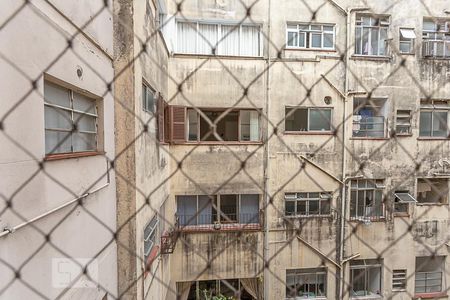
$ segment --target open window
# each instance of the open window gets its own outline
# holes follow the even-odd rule
[[[324,298],[326,297],[327,281],[327,272],[326,268],[313,268],[309,269],[302,269],[286,270],[286,299],[305,299]]]
[[[355,54],[359,55],[372,56],[386,56],[388,47],[387,40],[387,34],[390,23],[390,20],[389,16],[377,16],[371,15],[357,14],[356,19],[355,50]]]
[[[201,109],[200,112],[198,110],[189,108],[187,111],[187,125],[186,140],[194,142],[221,141],[235,141],[244,142],[248,141],[255,142],[260,141],[259,114],[258,110],[248,110],[246,109],[226,111],[225,109]],[[215,131],[213,126],[215,123]]]
[[[407,28],[400,28],[399,47],[399,52],[403,54],[412,54],[414,53],[414,49],[416,36],[414,30],[415,29]]]
[[[193,300],[224,299],[247,300],[255,300],[257,299],[251,295],[255,295],[259,298],[259,287],[258,279],[254,278],[244,278],[238,279],[209,280],[190,282],[181,282],[177,283],[177,292],[181,295],[187,295],[182,299]]]
[[[351,180],[350,216],[351,219],[363,221],[370,220],[377,220],[384,217],[384,205],[383,200],[384,180],[379,180],[361,179],[359,180]]]
[[[350,266],[350,275],[351,297],[354,298],[370,296],[375,297],[373,296],[381,297],[382,288],[381,284],[382,280],[382,264],[378,260],[372,259],[364,259],[362,260],[357,260],[351,261]]]
[[[387,136],[387,99],[375,99],[355,98],[353,108],[353,137],[376,138],[383,138]]]
[[[425,204],[448,204],[448,190],[449,192],[448,183],[448,178],[417,178],[417,199],[418,203]]]
[[[394,213],[401,214],[408,214],[409,208],[409,204],[414,204],[417,202],[415,198],[407,191],[403,190],[399,190],[394,192]]]
[[[299,193],[285,193],[285,215],[289,217],[290,216],[298,216],[302,217],[311,216],[329,216],[330,212],[332,193],[330,192],[303,192]]]
[[[146,267],[151,264],[152,260],[156,256],[158,236],[158,227],[159,221],[157,216],[154,216],[146,226],[145,225],[144,232],[144,262],[146,266]]]
[[[415,285],[415,292],[416,296],[420,296],[420,294],[424,294],[439,293],[443,290],[443,280],[445,260],[445,256],[435,256],[433,257],[416,257]]]
[[[332,108],[316,108],[294,107],[287,107],[285,110],[285,132],[331,132],[332,128],[331,129]]]

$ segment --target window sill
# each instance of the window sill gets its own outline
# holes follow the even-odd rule
[[[173,57],[176,58],[209,58],[229,59],[250,60],[264,60],[264,56],[242,56],[222,55],[202,54],[197,54],[177,53],[173,53]]]
[[[450,60],[450,57],[422,57],[423,60],[427,60],[432,61],[436,60],[440,61],[443,60],[441,61],[446,61]]]
[[[49,161],[66,159],[77,158],[93,156],[101,155],[105,154],[105,152],[99,151],[91,151],[87,152],[83,152],[67,153],[49,154],[44,157],[44,161]]]
[[[350,299],[381,299],[384,298],[380,295],[373,296],[371,295],[369,296],[351,296]]]
[[[317,132],[308,131],[310,132],[306,131],[285,131],[284,134],[287,135],[325,135],[330,136],[328,135],[333,135],[335,134],[331,131],[315,131]]]
[[[417,140],[422,141],[441,141],[450,140],[449,138],[445,137],[418,137]]]
[[[330,214],[328,215],[298,215],[286,216],[286,215],[282,218],[287,219],[305,219],[318,218],[322,219],[326,218],[330,218],[333,216]]]
[[[206,146],[219,145],[217,146],[224,145],[236,145],[240,146],[245,145],[260,145],[264,143],[262,141],[254,142],[247,141],[243,142],[235,141],[206,141],[198,142],[190,141],[186,141],[184,142],[174,142],[171,144],[178,145],[197,145],[202,146],[200,145]]]
[[[391,60],[393,58],[389,56],[381,56],[363,55],[359,55],[355,54],[351,56],[352,61],[353,60],[362,60],[377,61],[381,61],[386,62]]]
[[[349,221],[352,222],[358,222],[369,221],[371,223],[379,223],[386,222],[386,217],[382,216],[378,217],[372,217],[372,220],[371,217],[369,217],[366,219],[361,218],[359,219],[352,217],[351,217]]]
[[[353,140],[378,140],[382,141],[385,140],[389,140],[389,138],[384,137],[380,138],[374,137],[351,137],[348,139]]]
[[[447,293],[443,292],[440,292],[436,293],[426,293],[414,294],[413,299],[431,299],[444,298],[448,298],[448,297]]]
[[[410,217],[409,213],[403,212],[394,212],[393,215],[395,217]]]
[[[232,223],[230,224],[220,224],[220,227],[216,229],[215,226],[218,226],[214,224],[191,225],[186,225],[180,226],[179,231],[187,233],[193,233],[214,232],[218,232],[241,231],[260,231],[262,226],[258,223],[250,224],[246,224]]]
[[[338,51],[335,49],[330,49],[312,48],[305,48],[285,47],[284,50],[287,51],[298,51],[315,52],[322,52],[335,53]]]
[[[409,56],[415,56],[415,53],[403,53],[399,52],[398,54],[402,56],[404,55]]]
[[[445,203],[417,203],[414,205],[419,206],[446,206],[449,204]]]
[[[410,134],[396,134],[395,137],[412,137],[413,136],[412,133],[408,133]]]

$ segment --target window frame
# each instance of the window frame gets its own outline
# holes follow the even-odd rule
[[[261,118],[261,109],[241,108],[236,108],[231,110],[226,114],[233,112],[238,112],[237,128],[238,126],[238,139],[230,141],[210,140],[201,140],[201,121],[203,117],[201,115],[198,111],[199,110],[203,112],[218,112],[223,113],[229,109],[225,108],[200,108],[187,107],[185,113],[186,113],[185,120],[185,143],[205,144],[224,143],[224,144],[237,143],[261,143],[262,139]],[[253,141],[251,140],[246,140],[242,139],[242,116],[241,112],[243,111],[258,112],[258,139]],[[189,135],[190,131],[189,112],[194,111],[197,117],[196,120],[196,140],[190,139]]]
[[[428,18],[424,17],[422,20],[422,57],[432,59],[450,59],[450,19],[444,18]],[[433,46],[433,54],[428,54],[426,50],[429,44],[436,45],[440,43],[443,43],[443,56],[437,55],[437,47]],[[434,30],[425,29],[424,23],[429,22],[434,24]],[[442,22],[446,26],[447,30],[440,30],[439,26],[442,26]],[[440,35],[442,35],[442,39],[437,38]]]
[[[364,279],[366,288],[368,283],[367,276],[369,269],[379,268],[380,275],[380,279],[379,284],[380,294],[377,294],[377,297],[382,298],[383,296],[383,282],[384,278],[383,273],[383,262],[377,261],[374,259],[360,259],[351,261],[350,266],[350,287],[353,291],[354,276],[353,271],[358,269],[359,270],[363,269],[365,273]],[[371,295],[354,295],[350,294],[350,299],[356,299],[368,297],[376,297]],[[356,262],[361,262],[361,264],[357,264]]]
[[[429,178],[423,177],[419,177],[416,179],[417,187],[417,193],[416,195],[417,205],[421,206],[426,205],[448,205],[449,203],[449,194],[450,190],[449,186],[450,182],[450,178],[435,178],[437,177]],[[434,187],[432,186],[433,184],[428,182],[428,181],[432,182],[434,180],[439,180],[446,181],[447,185],[447,193],[445,197],[446,202],[423,202],[419,201],[419,193],[422,193],[420,192],[419,191],[419,181],[423,181],[431,187],[432,191]]]
[[[285,207],[284,214],[285,212],[285,217],[290,218],[296,218],[319,217],[331,217],[331,206],[333,198],[333,192],[293,192],[291,193],[286,193],[284,198],[285,202]],[[318,214],[310,214],[310,201],[318,201]],[[287,202],[294,202],[294,214],[289,215],[286,210]],[[298,207],[299,203],[305,202],[305,210],[306,214],[298,214]],[[322,214],[322,202],[328,202],[328,213]],[[318,194],[318,197],[311,197],[310,194]],[[288,195],[294,195],[296,198],[288,198]],[[301,194],[306,194],[306,197],[301,197],[300,193]],[[325,197],[320,197],[323,195]]]
[[[332,107],[308,107],[286,106],[285,108],[284,123],[285,129],[285,133],[290,134],[306,134],[310,133],[317,134],[331,134],[333,131],[333,114],[334,108]],[[306,131],[298,130],[286,130],[287,114],[287,110],[290,109],[292,110],[289,112],[293,117],[295,114],[295,110],[307,110],[307,129]],[[316,111],[326,110],[330,111],[329,130],[310,130],[310,123],[311,119],[310,114],[311,116],[311,110],[318,110]],[[323,114],[319,112],[321,116]]]
[[[395,126],[395,132],[396,136],[408,136],[412,135],[412,112],[411,110],[401,109],[397,109],[396,111]],[[399,126],[404,127],[408,129],[407,132],[402,132],[398,130]],[[404,123],[399,122],[401,121],[402,119]]]
[[[400,27],[399,30],[399,47],[398,49],[400,54],[404,55],[409,54],[414,54],[415,52],[415,48],[417,36],[417,34],[415,38],[407,38],[403,37],[402,32],[402,30],[412,30],[414,33],[415,35],[415,29],[413,28]],[[410,49],[409,52],[406,52],[402,51],[402,47],[400,46],[403,44],[408,44]]]
[[[233,22],[225,20],[199,20],[195,19],[175,18],[175,54],[187,55],[206,56],[213,56],[236,57],[254,57],[259,58],[263,57],[263,47],[262,28],[262,24],[256,23],[245,23]],[[179,49],[180,47],[178,44],[178,37],[179,33],[178,26],[179,23],[191,23],[195,24],[196,30],[196,34],[195,51],[192,53],[184,52]],[[205,38],[200,35],[199,25],[212,25],[216,26],[217,30],[217,42],[211,46],[217,45],[214,53],[199,53],[198,49],[199,47],[199,39],[205,40]],[[233,29],[233,32],[238,31],[239,33],[239,54],[234,55],[230,54],[224,54],[220,51],[223,44],[222,26],[235,26],[240,27]],[[245,26],[258,28],[258,55],[242,55],[243,50],[242,47],[242,27],[246,27]]]
[[[392,272],[392,290],[395,291],[405,291],[407,287],[407,269],[394,269]]]
[[[354,179],[350,181],[350,210],[349,217],[351,221],[366,220],[373,221],[384,220],[386,217],[386,206],[383,202],[383,192],[385,188],[384,184],[386,179]],[[381,193],[381,215],[367,216],[367,208],[368,206],[366,202],[364,202],[364,215],[360,216],[358,214],[360,205],[358,205],[360,201],[367,201],[365,196],[367,192],[372,192],[372,200],[375,204],[376,198],[376,194],[377,192]],[[359,194],[360,190],[364,192],[363,200],[359,200]],[[353,203],[352,195],[354,191],[357,197],[356,202],[357,203]],[[360,188],[359,183],[360,181],[365,181],[365,186]],[[355,208],[355,214],[356,215],[352,216],[352,204]],[[377,187],[377,182],[382,184]],[[368,184],[374,185],[369,187]],[[354,186],[354,181],[356,183]],[[368,207],[373,207],[372,205]]]
[[[384,139],[388,138],[389,118],[389,110],[387,109],[389,98],[365,98],[355,97],[353,100],[352,125],[352,134],[351,138],[356,139]],[[375,127],[378,123],[383,125],[382,131],[383,134],[379,136],[375,135],[370,135],[371,129],[367,127],[369,126]],[[363,118],[361,114],[361,110],[365,109],[370,108],[376,115],[369,117]],[[383,122],[378,122],[374,121],[370,123],[368,122],[361,122],[361,120],[371,118],[382,118]],[[365,135],[358,135],[361,131]],[[359,126],[359,129],[355,129],[355,126]],[[380,130],[374,132],[382,132]],[[362,130],[361,127],[366,127]],[[359,116],[361,118],[354,118]],[[356,104],[361,103],[358,105]]]
[[[336,51],[336,24],[328,23],[292,23],[288,22],[286,26],[286,39],[285,48],[288,49],[314,50],[331,51]],[[321,47],[313,47],[312,38],[312,34],[320,34],[321,38]],[[297,46],[289,45],[289,33],[294,32],[297,36]],[[324,44],[326,34],[333,34],[332,47],[325,47]],[[304,46],[300,46],[300,35],[304,35]],[[325,31],[323,27],[333,27],[333,31]],[[322,28],[319,30],[311,29],[313,25],[314,26],[319,26]],[[292,27],[296,26],[295,30],[288,27]],[[300,28],[307,26],[309,29]],[[307,46],[307,41],[309,42]]]
[[[299,293],[299,289],[297,289],[297,283],[301,277],[305,277],[309,275],[315,275],[315,297],[308,297],[304,299],[324,299],[327,297],[328,281],[328,269],[325,267],[320,267],[318,268],[304,268],[290,269],[286,269],[285,276],[285,282],[288,283],[288,277],[294,277],[295,290]],[[319,279],[318,281],[319,276],[324,276],[324,292],[323,290],[324,295],[318,295]],[[289,294],[293,291],[287,287],[289,286],[286,283],[286,295],[285,299],[298,299],[298,297],[302,297],[299,299],[303,299],[304,296],[300,296],[298,294],[293,297]]]
[[[420,102],[419,115],[419,139],[448,139],[450,132],[449,126],[450,122],[449,123],[450,101],[448,100],[440,100],[434,99],[430,102],[425,100]],[[434,128],[434,123],[435,113],[443,113],[444,111],[447,115],[446,120],[447,123],[446,134],[445,136],[439,136],[433,135],[435,131]],[[421,135],[422,127],[422,113],[431,113],[430,124],[431,124],[430,131],[430,135]],[[445,102],[448,104],[445,106],[438,106],[434,104],[437,102]]]
[[[46,107],[52,108],[53,112],[61,115],[58,110],[64,111],[70,113],[70,120],[65,119],[70,122],[71,129],[55,128],[48,128],[45,123],[45,111],[44,114],[44,137],[45,155],[44,159],[47,160],[85,156],[97,155],[102,144],[102,129],[99,124],[102,124],[103,117],[101,103],[102,99],[99,97],[66,83],[56,79],[45,77],[43,85],[43,96],[44,112]],[[54,152],[62,143],[59,141],[56,149],[54,148],[48,153],[46,147],[46,131],[57,132],[65,132],[71,136],[63,138],[63,142],[70,140],[71,151],[65,152]],[[64,90],[69,98],[69,107],[56,104],[49,102],[45,94],[46,85],[52,86],[57,89]],[[93,149],[87,149],[80,151],[74,151],[74,144],[72,137],[74,133],[91,134],[95,136],[95,145],[93,145]],[[94,113],[84,111],[74,108],[75,99],[74,94],[77,94],[87,98],[93,102],[92,108],[94,109]],[[77,122],[82,116],[86,116],[94,118],[94,125],[95,131],[83,130],[79,130]],[[74,119],[75,114],[81,115],[78,119]],[[74,128],[78,128],[75,131]]]
[[[158,237],[159,219],[157,215],[156,215],[151,218],[151,220],[144,226],[143,235],[143,245],[144,263],[146,266],[150,263],[148,259],[152,260],[152,254],[151,256],[153,250],[158,244]],[[145,233],[148,227],[150,230],[147,237]],[[151,243],[147,251],[146,250],[146,243]]]
[[[355,56],[370,57],[389,57],[389,48],[388,37],[389,31],[391,24],[391,16],[387,15],[360,14],[358,13],[355,20],[355,43],[354,54]],[[372,28],[378,28],[378,39],[377,54],[370,53],[371,51],[364,55],[364,47],[363,43],[364,39],[364,29],[370,29],[367,37],[368,45],[369,49],[373,48],[372,45]],[[380,55],[381,32],[383,28],[386,28],[386,38],[384,41],[384,45],[385,53]],[[363,18],[370,18],[369,25],[364,24]],[[381,24],[381,19],[387,19],[387,24]],[[361,53],[357,53],[357,47],[358,43],[360,45]],[[361,40],[359,42],[357,32],[359,28],[360,32],[360,36]],[[377,19],[379,23],[377,24],[373,21]]]
[[[156,109],[158,98],[158,94],[155,89],[152,88],[147,82],[148,81],[143,80],[142,83],[142,96],[141,94],[142,107],[143,111],[144,111],[148,113],[155,114],[157,107]],[[149,110],[147,97],[150,91],[151,94],[152,92],[153,98],[152,104],[151,106]],[[144,88],[145,90],[145,101],[144,98]]]
[[[424,256],[419,256],[415,258],[415,265],[414,288],[414,294],[418,296],[425,294],[426,295],[430,295],[441,294],[445,288],[445,272],[446,256],[437,256],[433,259],[439,259],[443,261],[439,265],[438,270],[426,271],[428,270],[421,270],[431,265],[429,264],[424,265],[423,263],[418,267],[418,260],[433,260],[432,256],[428,257]],[[437,286],[436,284],[427,286],[428,280],[432,281],[433,280],[440,280],[440,286],[439,291],[427,291],[427,287],[433,286]],[[425,291],[417,291],[418,287],[417,282],[421,281],[425,282],[424,289],[425,287]],[[440,279],[432,278],[427,278],[427,274],[440,274]],[[425,279],[418,279],[417,276],[419,274],[425,274]]]

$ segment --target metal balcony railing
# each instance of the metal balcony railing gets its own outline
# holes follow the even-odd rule
[[[353,137],[361,137],[378,138],[382,138],[386,137],[386,130],[387,126],[385,117],[366,117],[358,115],[353,115]]]
[[[431,57],[446,58],[450,59],[450,38],[447,40],[424,40],[422,44],[422,53],[424,57]]]
[[[261,215],[258,213],[223,214],[219,215],[215,214],[206,214],[200,213],[196,215],[176,214],[177,225],[178,229],[187,230],[224,230],[239,229],[256,230],[261,228]]]

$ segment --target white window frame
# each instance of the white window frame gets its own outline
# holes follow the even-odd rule
[[[403,36],[402,31],[402,30],[411,31],[414,33],[414,37],[415,36],[414,29],[412,28],[399,28],[399,53],[404,54],[414,54],[415,47],[415,43],[416,37],[412,38],[407,38]],[[403,44],[405,44],[409,45],[409,49],[411,49],[407,52],[403,52],[401,49],[401,46]]]
[[[51,107],[57,113],[58,110],[62,110],[70,113],[70,119],[71,125],[71,129],[54,128],[46,127],[45,125],[45,131],[63,132],[67,132],[71,136],[65,138],[65,141],[70,140],[71,146],[71,151],[67,152],[55,152],[56,149],[54,149],[50,152],[45,151],[46,155],[63,154],[67,154],[89,152],[98,152],[99,143],[98,122],[99,122],[98,105],[98,99],[92,97],[78,91],[78,90],[61,85],[45,79],[44,84],[44,107]],[[67,107],[52,103],[48,102],[45,96],[45,85],[52,85],[57,88],[67,91],[69,98],[70,103],[70,107]],[[95,134],[95,145],[93,145],[93,149],[78,151],[74,151],[73,134],[74,132],[88,134]],[[74,126],[77,125],[74,116],[76,114],[84,115],[94,117],[95,121],[95,131],[91,131],[79,130],[78,125],[76,131],[73,130]],[[75,109],[74,106],[74,93],[76,93],[92,100],[95,112],[91,113]],[[59,141],[58,145],[61,143]]]
[[[184,19],[176,19],[175,30],[175,54],[196,55],[216,56],[245,57],[262,57],[263,55],[262,25],[257,23],[244,23],[240,24],[236,22],[222,21],[215,21],[211,20],[204,21]],[[196,44],[194,53],[186,53],[179,50],[178,39],[178,23],[194,23],[196,27]],[[204,39],[199,33],[199,24],[210,25],[215,25],[217,28],[217,47],[215,50],[215,54],[210,54],[198,53],[199,39]],[[239,30],[239,54],[235,55],[227,54],[222,54],[221,48],[223,38],[222,33],[222,26],[236,26],[240,27],[233,30],[234,31]],[[241,55],[242,51],[242,27],[246,27],[244,26],[257,27],[259,35],[258,55],[251,56],[247,55]]]
[[[354,202],[355,210],[355,214],[353,217],[350,209],[350,219],[352,220],[367,219],[371,220],[384,219],[385,217],[385,205],[383,201],[384,180],[382,179],[357,179],[349,181],[351,185],[350,188],[350,208],[352,204],[352,193],[355,192],[357,197],[355,204]],[[369,216],[367,214],[367,209],[369,206],[364,202],[364,215],[358,215],[358,209],[360,201],[365,201],[366,197],[363,197],[363,200],[359,199],[359,191],[364,191],[364,193],[373,193],[372,199],[374,203],[375,201],[377,192],[381,193],[381,215]],[[359,181],[365,181],[365,187],[359,187]]]
[[[326,299],[327,295],[328,283],[327,277],[328,270],[324,266],[320,268],[312,268],[290,269],[286,269],[286,283],[288,282],[288,277],[295,277],[295,281],[298,281],[297,277],[303,277],[309,275],[315,275],[315,283],[316,289],[318,285],[318,276],[324,276],[324,295],[317,295],[317,289],[315,290],[316,297],[307,297],[307,299]],[[289,297],[289,290],[286,285],[286,299],[304,299],[304,297],[298,298],[300,296]]]
[[[395,131],[397,136],[407,135],[411,135],[411,130],[412,126],[411,125],[412,117],[411,110],[401,109],[397,109],[396,114]],[[397,129],[400,127],[408,128],[407,132],[401,132]]]
[[[362,263],[361,264],[357,264],[355,263],[350,265],[350,288],[353,289],[353,271],[357,269],[362,269],[366,271],[367,273],[369,269],[374,268],[379,268],[380,272],[380,294],[375,296],[376,295],[366,295],[356,296],[350,295],[351,300],[352,299],[356,299],[367,298],[372,299],[372,297],[382,298],[383,284],[383,266],[381,262],[377,262],[375,263],[373,259],[364,259],[360,260],[356,260],[352,262],[354,262],[358,261]],[[364,279],[367,287],[367,278],[365,277]]]
[[[437,58],[450,59],[450,50],[446,47],[450,47],[450,19],[438,19],[424,18],[422,23],[429,22],[434,22],[434,30],[424,29],[423,25],[422,38],[422,56],[425,57]],[[443,56],[437,55],[437,47],[435,47],[441,43],[443,44]],[[430,45],[433,45],[432,52],[429,49]],[[441,34],[443,38],[438,38]],[[444,27],[442,30],[442,25]]]
[[[285,193],[285,216],[288,217],[330,217],[331,213],[332,192],[299,192],[295,193]],[[318,208],[318,214],[311,214],[309,206],[310,201],[318,201],[319,205]],[[286,214],[286,202],[294,202],[294,208],[295,214],[291,215]],[[305,206],[306,214],[298,213],[298,207],[299,203],[305,202]],[[329,208],[328,207],[329,212],[325,214],[321,214],[323,202],[328,202]],[[311,194],[319,194],[318,197],[311,197]],[[304,198],[302,194],[306,194]]]
[[[150,254],[153,248],[157,245],[158,235],[158,230],[159,220],[158,216],[155,215],[147,224],[144,228],[144,232],[143,230],[144,236],[144,264],[147,264],[147,261]],[[149,228],[150,226],[150,230],[147,236],[145,234],[147,228]],[[146,246],[147,243],[149,243],[149,246]],[[147,252],[146,250],[147,247]]]
[[[286,29],[286,49],[301,49],[324,50],[328,50],[332,51],[335,50],[336,36],[336,24],[316,23],[307,23],[289,24],[288,22]],[[312,47],[312,34],[321,34],[321,47]],[[325,47],[324,44],[325,38],[325,34],[333,34],[332,47]],[[291,46],[289,44],[289,33],[293,33],[297,34],[297,45]],[[300,47],[299,40],[300,34],[304,36],[305,45]],[[333,31],[325,31],[323,27],[333,27]],[[312,26],[320,26],[321,28],[320,30],[312,29],[311,30]],[[303,29],[306,25],[309,29]],[[290,27],[296,26],[295,30]],[[310,35],[308,40],[307,35]],[[310,43],[307,46],[307,41]]]
[[[142,92],[144,92],[144,88],[145,90],[145,94],[143,93],[141,99],[142,99],[142,107],[144,111],[150,113],[154,114],[155,113],[155,109],[157,98],[157,93],[154,89],[150,87],[151,86],[144,81],[142,83]],[[147,97],[149,94],[150,93],[151,93],[153,97],[153,102],[151,105],[151,107],[149,107],[149,105]]]
[[[443,139],[447,138],[447,137],[449,133],[449,127],[450,123],[449,120],[449,116],[450,108],[449,101],[445,100],[431,100],[431,103],[421,103],[420,107],[419,116],[419,137],[427,138],[439,138]],[[441,113],[444,112],[447,114],[447,127],[446,136],[435,136],[433,135],[434,131],[434,113]],[[431,114],[431,134],[430,136],[424,135],[420,135],[420,130],[422,125],[420,121],[422,112],[430,112]],[[447,102],[447,105],[437,105],[434,103],[439,102],[443,102],[441,101]]]
[[[307,122],[307,129],[306,131],[296,130],[286,130],[285,128],[285,132],[292,133],[312,132],[315,133],[328,133],[332,132],[333,128],[333,108],[325,107],[296,107],[288,106],[286,107],[285,108],[285,114],[287,109],[298,110],[307,110],[308,119]],[[310,122],[311,118],[310,114],[311,110],[319,110],[317,111],[324,110],[329,110],[330,112],[330,120],[329,125],[330,129],[328,130],[311,130],[310,127]],[[285,117],[285,127],[287,119],[286,116]],[[294,113],[288,112],[292,115],[294,115]]]
[[[390,17],[385,15],[373,16],[375,15],[356,14],[355,31],[355,55],[360,56],[368,56],[387,57],[389,52],[389,46],[387,42],[388,38],[389,31],[390,25]],[[368,40],[368,45],[369,49],[372,49],[372,28],[378,28],[378,53],[370,53],[370,51],[366,54],[364,54],[364,47],[363,43],[364,39],[364,31],[365,27],[369,29]],[[384,54],[380,54],[380,50],[381,34],[382,29],[386,29],[386,40],[384,40],[384,44],[385,52]],[[383,23],[383,25],[381,21],[378,25],[374,25],[374,20],[379,19],[379,20],[383,18],[387,18],[388,22]],[[356,40],[357,38],[356,32],[359,28],[361,32],[361,40],[359,41]],[[370,18],[370,25],[365,25],[362,18]],[[361,53],[357,53],[356,43],[360,43]]]

